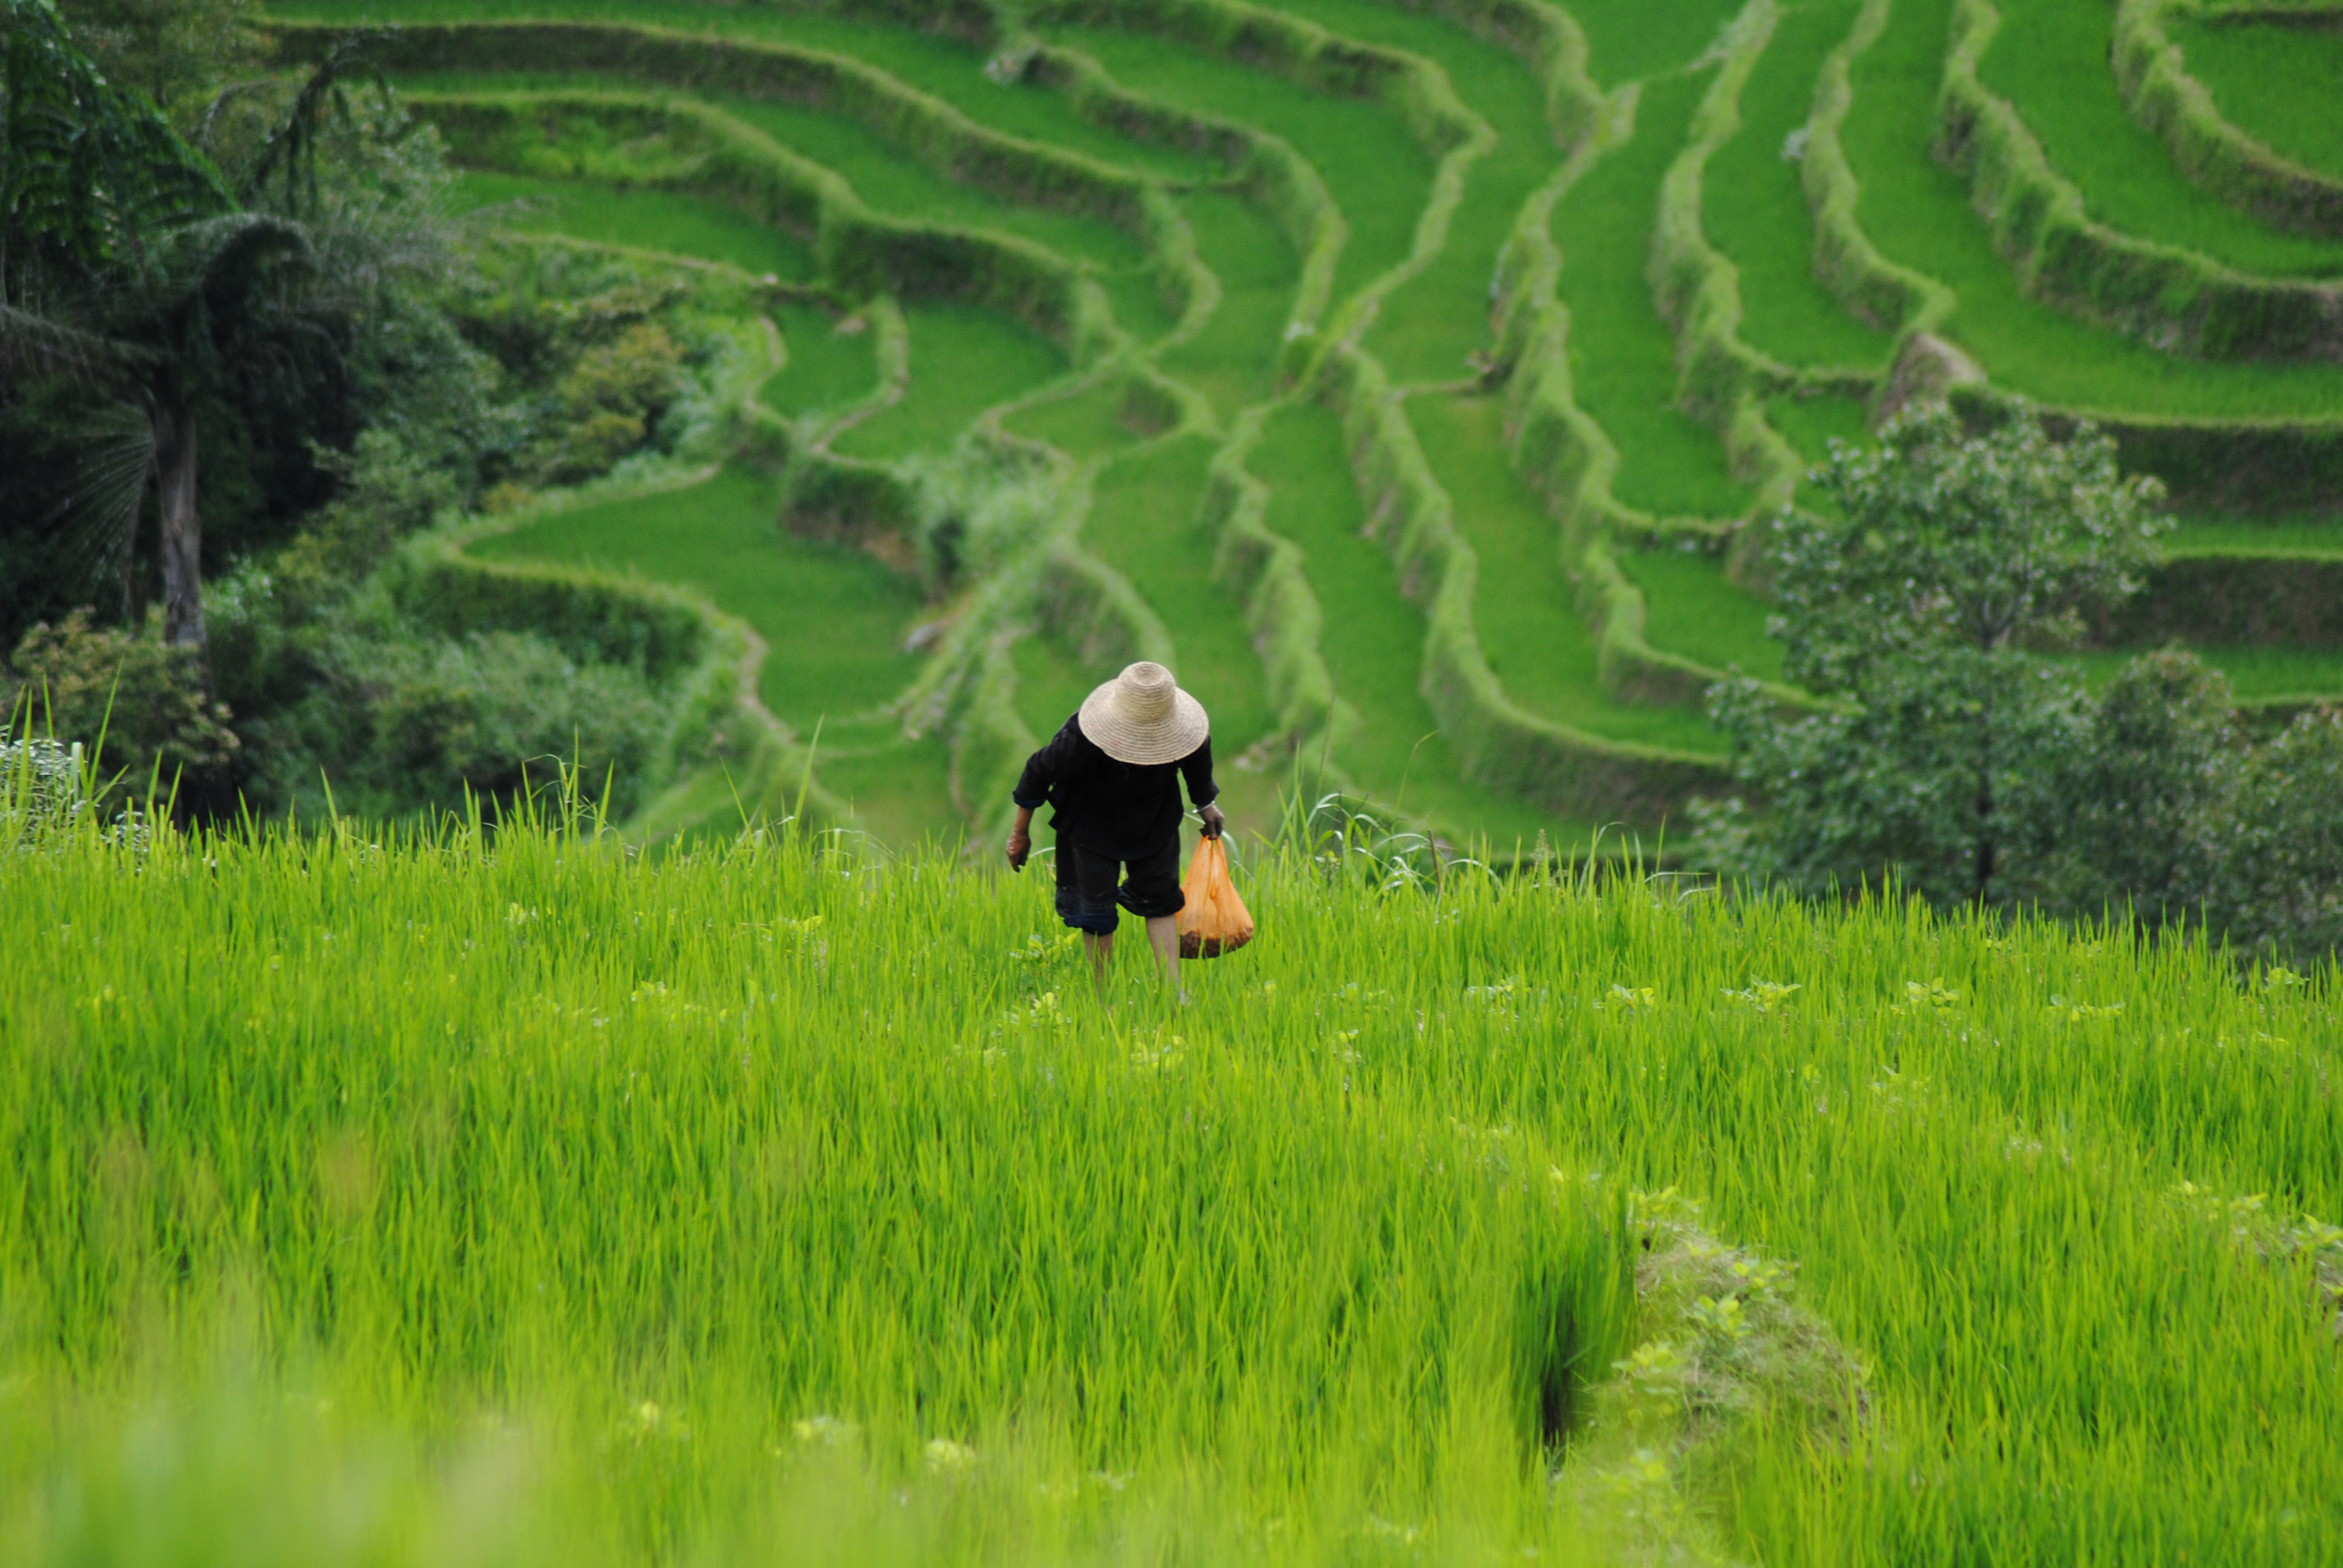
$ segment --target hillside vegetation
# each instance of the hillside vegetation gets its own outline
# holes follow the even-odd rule
[[[345,823],[314,839],[101,840],[92,823],[1,858],[0,969],[0,1149],[19,1178],[0,1216],[7,1442],[0,1444],[0,1528],[16,1562],[1057,1562],[1713,1561],[2324,1561],[2343,1519],[2343,1235],[2317,1221],[2343,1199],[2333,985],[2109,930],[1935,916],[1889,900],[1825,910],[1679,895],[1667,881],[1444,871],[1398,885],[1335,835],[1262,852],[1243,883],[1263,934],[1241,955],[1183,969],[1193,1005],[1166,1011],[1133,958],[1098,1000],[1033,879],[975,879],[930,859],[884,864],[769,837],[681,857],[623,853],[589,826],[378,836]]]
[[[742,482],[700,495],[709,540],[768,531],[773,561],[711,584],[672,526],[627,531],[564,513],[498,536],[501,558],[595,562],[707,592],[789,660],[787,625],[824,642],[779,719],[801,743],[818,719],[845,749],[818,767],[826,805],[894,839],[993,829],[1009,769],[1083,688],[1131,656],[1161,656],[1206,699],[1245,807],[1262,812],[1295,750],[1321,780],[1450,832],[1510,841],[1604,819],[1652,824],[1723,780],[1700,695],[1726,668],[1778,668],[1744,533],[1775,507],[1810,501],[1801,473],[1912,389],[1950,391],[1981,412],[2006,393],[2099,418],[2188,518],[2137,624],[2190,643],[2278,711],[2343,688],[2325,621],[2190,618],[2243,559],[2341,554],[2343,239],[2269,222],[2177,149],[2124,60],[2187,20],[2154,5],[2036,6],[2005,17],[1985,0],[1766,0],[1673,8],[1494,0],[1421,8],[1357,0],[961,7],[913,22],[880,8],[680,7],[620,0],[373,0],[280,8],[280,49],[297,57],[353,24],[392,24],[382,58],[468,171],[464,196],[513,227],[688,255],[770,278],[789,367],[759,394],[770,491]],[[893,616],[818,634],[802,613],[856,551],[898,577]],[[2311,156],[2274,127],[2310,78],[2274,75],[2247,129]],[[2259,24],[2201,25],[2237,53]]]

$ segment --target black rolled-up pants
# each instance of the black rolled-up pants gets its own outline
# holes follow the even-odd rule
[[[1125,862],[1060,838],[1055,850],[1056,912],[1068,927],[1100,936],[1113,934],[1119,924],[1118,908],[1145,920],[1177,915],[1184,907],[1184,896],[1179,882],[1179,838],[1176,830],[1167,835],[1161,848]]]

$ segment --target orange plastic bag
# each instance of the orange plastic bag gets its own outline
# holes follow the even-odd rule
[[[1236,890],[1229,874],[1224,845],[1218,837],[1200,839],[1183,882],[1184,905],[1177,919],[1182,958],[1213,958],[1244,946],[1254,935],[1254,923]]]

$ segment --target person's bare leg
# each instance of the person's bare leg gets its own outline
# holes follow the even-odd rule
[[[1166,980],[1182,1000],[1186,1000],[1179,986],[1180,942],[1176,917],[1151,917],[1146,921],[1146,930],[1149,941],[1158,959]]]
[[[1102,994],[1106,988],[1114,933],[1102,934],[1085,932],[1083,940],[1085,949],[1092,961],[1096,989]]]

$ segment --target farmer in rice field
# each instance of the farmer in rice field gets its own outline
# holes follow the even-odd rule
[[[1141,918],[1167,981],[1177,989],[1180,940],[1175,919],[1185,904],[1179,877],[1180,774],[1209,838],[1218,838],[1224,825],[1212,773],[1207,711],[1159,664],[1141,660],[1094,689],[1050,741],[1030,757],[1012,796],[1018,810],[1006,849],[1012,869],[1021,870],[1031,849],[1030,824],[1034,809],[1049,802],[1056,832],[1056,910],[1067,926],[1083,932],[1097,983],[1103,988],[1121,907]]]

